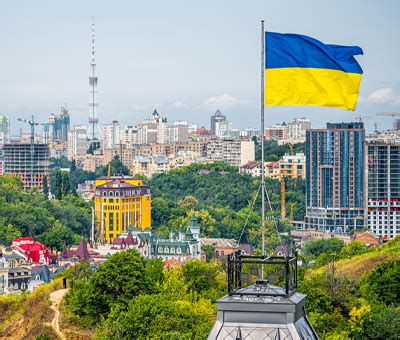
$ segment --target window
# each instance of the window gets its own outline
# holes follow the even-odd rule
[[[181,248],[179,247],[177,247],[177,253],[180,254],[181,254]]]
[[[158,252],[161,253],[163,252],[163,250],[162,246],[159,246],[158,248]]]
[[[169,253],[169,251],[168,247],[164,247],[164,251],[165,253]]]
[[[170,249],[170,253],[173,254],[175,253],[175,248],[172,246]]]

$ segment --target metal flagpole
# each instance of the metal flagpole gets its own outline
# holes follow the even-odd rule
[[[265,131],[264,124],[264,107],[265,85],[264,81],[265,71],[265,37],[264,24],[264,20],[261,20],[261,182],[262,204],[262,212],[261,210],[262,216],[262,255],[265,255],[265,186],[264,163],[264,129]]]

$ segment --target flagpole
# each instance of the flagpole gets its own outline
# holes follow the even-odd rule
[[[262,218],[262,255],[265,256],[265,185],[264,162],[264,129],[265,131],[264,122],[264,107],[265,85],[264,81],[265,71],[265,39],[264,20],[261,20],[261,182],[262,204],[261,212]]]

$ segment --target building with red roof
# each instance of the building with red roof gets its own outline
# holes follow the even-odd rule
[[[11,247],[12,249],[24,254],[28,259],[28,261],[36,264],[37,265],[50,265],[50,253],[49,249],[39,242],[35,241],[33,237],[20,237],[13,240]]]

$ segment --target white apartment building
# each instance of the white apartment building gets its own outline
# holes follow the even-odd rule
[[[279,167],[280,173],[286,177],[295,178],[305,178],[306,173],[305,169],[306,159],[304,153],[296,153],[295,155],[285,154],[279,162]]]
[[[122,128],[120,131],[120,144],[130,146],[138,144],[138,131],[137,127],[131,126],[125,126],[125,128]]]
[[[306,134],[306,130],[311,128],[311,124],[310,119],[309,119],[305,117],[298,117],[300,118],[295,118],[293,121],[288,123],[287,126],[287,138],[292,141],[289,142],[292,143],[300,143],[305,142]]]
[[[83,125],[75,125],[72,130],[68,133],[68,158],[69,160],[73,159],[77,156],[80,156],[86,154],[88,146],[87,135],[87,127]]]
[[[232,138],[226,137],[224,138],[214,138],[207,141],[207,158],[211,161],[222,161],[226,162],[231,165],[238,167],[247,163],[255,160],[255,147],[253,141],[245,141]]]
[[[113,148],[120,144],[120,126],[118,121],[114,120],[111,124],[107,124],[103,125],[103,149],[108,149]]]

